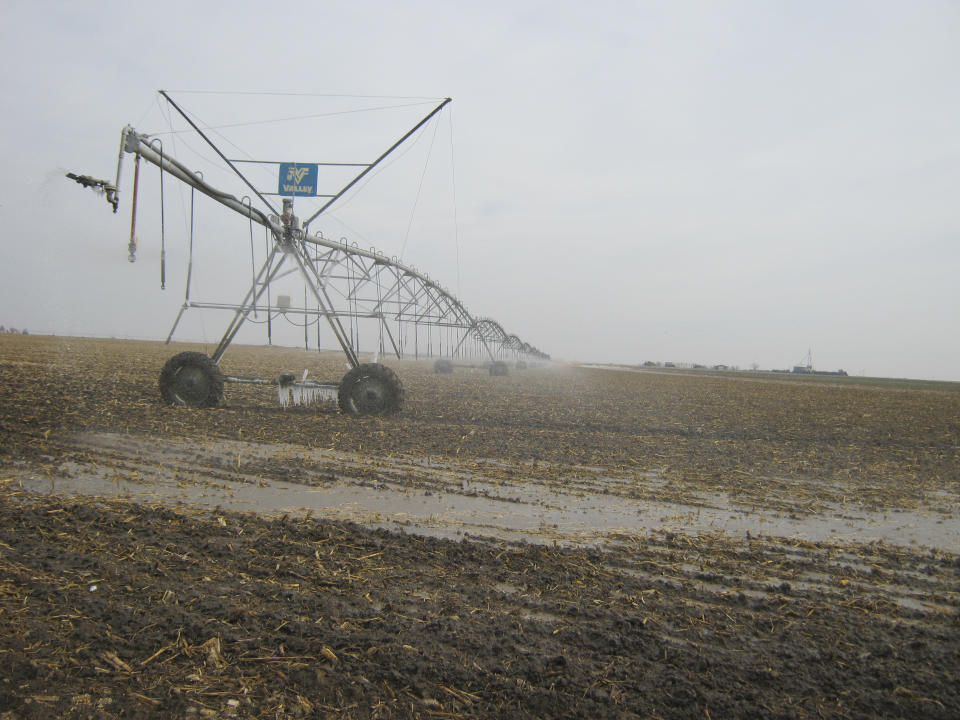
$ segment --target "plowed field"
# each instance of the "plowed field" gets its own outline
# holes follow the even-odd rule
[[[271,388],[227,385],[224,406],[200,411],[161,405],[156,379],[164,361],[187,345],[48,337],[0,336],[0,718],[407,718],[957,718],[960,705],[960,385],[943,383],[572,367],[537,367],[498,377],[467,369],[437,376],[429,363],[394,362],[408,394],[403,414],[384,418],[342,416],[331,406],[281,408]],[[341,355],[272,348],[233,347],[222,362],[229,374],[271,377],[284,370],[337,381],[345,371]]]

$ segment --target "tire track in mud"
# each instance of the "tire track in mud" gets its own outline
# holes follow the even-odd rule
[[[512,463],[491,459],[397,454],[368,454],[289,444],[235,440],[152,437],[110,433],[82,433],[49,439],[65,457],[59,460],[59,474],[72,478],[79,491],[84,491],[82,479],[113,482],[115,492],[123,481],[127,491],[176,487],[183,502],[191,502],[191,487],[211,495],[218,487],[223,496],[219,503],[253,510],[325,513],[362,521],[433,527],[435,531],[480,528],[492,534],[536,541],[598,542],[613,532],[644,533],[654,529],[692,534],[722,532],[740,536],[769,535],[828,541],[881,542],[941,547],[960,547],[960,525],[952,521],[952,506],[876,511],[854,503],[783,504],[777,499],[751,498],[748,504],[736,493],[723,493],[710,489],[692,491],[689,484],[674,485],[657,472],[636,472],[535,461]],[[343,515],[342,506],[349,506],[351,514]]]
[[[876,540],[842,539],[831,533],[814,538],[775,536],[754,530],[714,525],[731,507],[711,508],[706,500],[683,494],[670,503],[659,500],[637,500],[647,482],[651,497],[662,497],[664,482],[656,476],[618,475],[604,468],[562,467],[540,462],[518,466],[490,460],[367,455],[292,445],[177,438],[154,438],[106,433],[81,433],[48,441],[56,459],[44,477],[22,473],[19,483],[35,491],[125,498],[129,500],[253,512],[268,516],[319,516],[437,537],[486,537],[494,539],[605,548],[612,570],[745,599],[762,599],[772,592],[833,594],[854,589],[876,613],[889,606],[920,612],[949,611],[957,606],[957,593],[939,573],[938,550],[929,550],[930,563],[903,560],[916,557],[916,550]],[[641,516],[631,507],[641,503],[648,512]],[[642,553],[642,563],[629,559]],[[817,520],[834,526],[834,519]]]

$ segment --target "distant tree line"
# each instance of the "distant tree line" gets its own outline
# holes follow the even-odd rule
[[[16,334],[29,335],[28,329],[19,330],[15,328],[6,328],[0,324],[0,334]]]

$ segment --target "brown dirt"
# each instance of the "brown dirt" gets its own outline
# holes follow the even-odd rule
[[[157,443],[200,449],[189,463],[180,456],[170,476],[189,489],[217,483],[293,483],[323,490],[333,472],[383,493],[391,483],[429,492],[476,492],[414,469],[416,463],[455,473],[471,467],[489,486],[584,493],[607,477],[601,491],[624,500],[697,505],[705,495],[726,497],[731,506],[833,521],[836,513],[916,513],[952,529],[960,513],[960,388],[956,385],[738,375],[626,372],[577,368],[527,370],[502,378],[468,372],[436,377],[427,365],[397,364],[409,398],[404,414],[386,419],[343,417],[326,408],[279,409],[269,390],[228,386],[225,407],[200,411],[161,406],[155,380],[165,359],[187,346],[64,338],[1,336],[0,358],[0,718],[239,717],[595,718],[600,717],[954,718],[960,715],[960,557],[957,546],[745,535],[664,529],[606,532],[590,546],[546,531],[529,544],[477,537],[456,541],[301,514],[274,517],[185,504],[40,492],[73,476],[100,473],[124,482],[152,483],[115,448],[94,447],[84,437],[122,437],[146,449]],[[285,369],[335,379],[344,372],[341,358],[292,350],[236,347],[224,359],[227,371],[271,376]],[[254,460],[226,464],[203,449],[238,441]],[[261,448],[282,445],[321,460],[283,462]],[[387,459],[406,467],[401,478],[383,475]]]

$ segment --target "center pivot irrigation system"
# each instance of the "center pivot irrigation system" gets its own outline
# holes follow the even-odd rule
[[[172,357],[161,370],[159,381],[161,396],[166,403],[196,407],[215,407],[222,399],[225,382],[277,386],[281,404],[306,404],[318,399],[336,400],[342,412],[349,414],[392,414],[402,409],[403,385],[393,369],[377,362],[361,363],[359,356],[359,319],[373,320],[379,324],[380,352],[390,352],[400,358],[410,353],[409,328],[413,328],[413,355],[420,357],[421,327],[427,333],[426,354],[433,354],[435,334],[442,357],[434,364],[437,373],[452,372],[455,358],[482,357],[491,375],[507,375],[508,359],[523,369],[528,361],[549,360],[549,356],[504,330],[494,319],[473,317],[458,299],[427,275],[371,248],[363,251],[354,243],[326,238],[320,233],[309,234],[309,225],[443,109],[451,99],[445,99],[371,163],[351,163],[360,172],[335,193],[321,196],[324,204],[304,222],[294,215],[292,196],[299,194],[296,185],[310,165],[280,164],[280,193],[270,193],[257,189],[185,111],[164,90],[159,93],[266,207],[259,210],[248,196],[240,199],[216,188],[167,153],[158,137],[139,133],[129,125],[122,130],[115,182],[100,180],[87,175],[67,174],[67,178],[104,193],[115,214],[118,208],[123,157],[128,153],[136,156],[129,259],[133,263],[137,247],[134,231],[141,157],[160,169],[161,181],[165,172],[251,221],[251,258],[253,262],[252,223],[264,226],[268,238],[266,260],[251,272],[252,281],[240,304],[201,302],[190,299],[190,275],[192,264],[192,231],[185,300],[167,338],[168,344],[185,311],[191,307],[233,311],[233,316],[212,355],[184,351]],[[317,321],[325,317],[351,368],[338,383],[318,381],[283,373],[274,378],[242,377],[222,373],[219,362],[250,314],[265,313],[268,320],[277,311]],[[305,285],[304,307],[291,307],[289,296],[279,295],[272,305],[271,284],[288,275],[300,275]],[[279,212],[265,196],[285,194]],[[283,173],[292,173],[293,189],[284,193]],[[316,307],[308,307],[307,292],[311,295]]]

